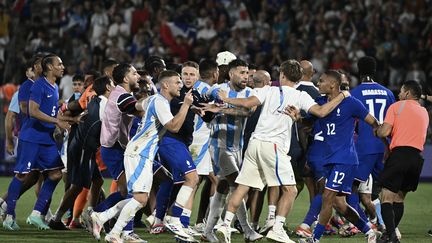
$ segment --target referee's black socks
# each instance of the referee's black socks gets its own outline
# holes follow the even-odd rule
[[[389,203],[382,203],[381,206],[381,212],[384,223],[386,227],[386,233],[390,236],[395,233],[395,215],[393,207],[393,204]]]
[[[395,227],[399,227],[398,226],[403,216],[404,210],[404,204],[403,202],[399,203],[394,202],[393,204],[394,218]]]

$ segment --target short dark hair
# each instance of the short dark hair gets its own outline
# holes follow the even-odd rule
[[[105,76],[98,77],[98,78],[94,80],[92,89],[96,92],[96,93],[99,97],[99,95],[103,95],[107,90],[106,86],[110,84],[111,83],[111,79],[107,76],[103,75]]]
[[[101,73],[93,69],[89,69],[91,70],[86,71],[85,75],[93,76],[94,78],[95,79],[101,76],[102,76]]]
[[[255,70],[259,68],[254,64],[249,64],[248,67],[249,70]]]
[[[324,73],[324,74],[333,78],[338,84],[340,87],[342,80],[341,74],[340,72],[336,70],[330,69],[331,70],[326,70]]]
[[[351,84],[351,77],[349,73],[343,69],[338,69],[337,71],[342,75],[340,76],[345,75],[349,83]]]
[[[148,71],[147,70],[139,69],[141,70],[137,70],[137,73],[141,76],[145,76],[150,75]]]
[[[187,67],[192,67],[197,69],[198,71],[199,67],[198,63],[197,63],[193,61],[187,61],[182,64],[182,68]]]
[[[171,63],[167,63],[165,68],[167,69],[165,70],[171,70],[176,72],[181,73],[182,68],[182,64],[180,64],[169,62]],[[160,69],[163,69],[163,66],[159,66]]]
[[[420,98],[422,93],[422,88],[420,84],[417,81],[413,80],[408,80],[404,82],[403,81],[402,85],[405,89],[405,90],[410,92],[415,98]]]
[[[33,58],[34,60],[33,56],[31,59],[27,60],[26,64],[25,62],[25,68],[27,72],[27,68],[28,70],[29,68],[33,70],[33,65],[34,61]]]
[[[165,81],[165,79],[176,76],[180,77],[180,74],[174,71],[170,70],[164,70],[166,71],[162,71],[159,75],[158,78],[159,82],[161,82]]]
[[[236,59],[232,61],[228,64],[228,70],[242,66],[243,67],[248,67],[248,63],[240,59]]]
[[[38,62],[42,60],[42,58],[46,55],[39,53],[37,54],[36,54],[29,59],[26,64],[26,69],[28,68],[32,68],[34,71],[34,65]]]
[[[199,73],[202,78],[209,78],[212,74],[214,72],[217,70],[218,66],[217,62],[211,59],[203,59],[199,64]]]
[[[357,64],[359,76],[368,76],[372,77],[375,75],[376,71],[376,59],[370,56],[363,56],[365,57],[361,57],[358,61]]]
[[[100,71],[104,71],[105,68],[118,64],[118,63],[119,62],[114,59],[110,58],[108,59],[104,61],[103,60],[102,66],[102,70]]]
[[[125,76],[126,76],[129,71],[129,70],[132,66],[131,64],[127,63],[121,63],[113,69],[113,78],[115,85],[117,85],[123,83],[123,80]]]
[[[282,72],[285,77],[292,82],[298,82],[301,78],[303,74],[302,72],[302,68],[299,62],[293,59],[291,59],[284,61],[280,66],[280,72]]]
[[[81,74],[75,74],[72,79],[72,81],[80,81],[84,82],[84,76]]]
[[[145,69],[148,71],[153,75],[154,69],[158,67],[160,68],[164,68],[167,66],[164,64],[164,60],[159,56],[149,56],[145,61]]]
[[[44,56],[41,61],[42,70],[45,75],[48,70],[48,66],[49,64],[53,64],[54,60],[55,57],[59,57],[55,54],[48,54]]]

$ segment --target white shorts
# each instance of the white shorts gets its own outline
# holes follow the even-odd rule
[[[253,138],[249,143],[248,147],[245,153],[245,157],[239,174],[236,180],[236,183],[244,185],[262,190],[265,185],[271,186],[294,185],[296,184],[293,170],[291,164],[290,157],[286,154],[274,143],[261,141]]]
[[[127,183],[128,191],[129,193],[138,192],[144,192],[149,193],[151,189],[153,180],[153,161],[147,158],[143,157],[139,155],[124,155],[124,162],[125,174]]]
[[[213,166],[213,170],[215,174],[219,177],[223,178],[234,173],[239,171],[239,169],[241,166],[242,156],[242,152],[240,151],[228,151],[227,149],[223,148],[216,148],[212,146],[210,146],[210,153],[212,157]]]
[[[372,193],[373,181],[372,175],[369,175],[369,177],[367,181],[365,182],[361,182],[358,189],[358,192],[364,194],[370,194]]]
[[[190,152],[195,164],[197,173],[199,175],[209,175],[213,170],[209,148],[208,144],[201,145],[199,144],[193,144],[189,146],[189,148]]]
[[[62,170],[62,173],[67,173],[67,158],[68,142],[68,135],[64,137],[64,140],[63,145],[61,149],[60,154],[64,167]]]

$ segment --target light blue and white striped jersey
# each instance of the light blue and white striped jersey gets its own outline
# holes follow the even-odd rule
[[[199,164],[203,158],[209,147],[210,133],[211,131],[209,123],[204,122],[200,116],[196,115],[194,119],[194,126],[193,139],[192,143],[189,147],[191,154],[194,159],[195,164]],[[205,95],[209,91],[211,87],[206,83],[199,80],[194,84],[193,89],[197,90],[200,95]]]
[[[126,148],[125,152],[125,156],[130,156],[139,155],[146,158],[153,160],[158,149],[158,143],[159,139],[163,136],[166,131],[164,125],[174,118],[170,110],[169,102],[166,98],[159,94],[156,94],[146,99],[143,103],[143,109],[145,113],[142,119],[141,124],[136,133],[133,137],[129,142]]]
[[[226,115],[221,113],[216,115],[211,124],[212,131],[211,132],[211,145],[216,148],[222,148],[226,149],[230,151],[237,151],[242,150],[243,144],[243,138],[244,128],[246,121],[247,117],[241,116]],[[255,95],[256,93],[254,90],[248,87],[238,92],[230,88],[229,83],[222,83],[224,84],[216,85],[212,86],[208,94],[217,94],[216,90],[218,89],[225,90],[227,93],[229,98],[244,98]],[[216,99],[218,97],[212,97]],[[230,105],[229,107],[235,107]]]

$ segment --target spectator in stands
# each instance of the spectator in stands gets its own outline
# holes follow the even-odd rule
[[[0,4],[0,61],[5,61],[5,55],[6,45],[8,44],[9,40],[9,32],[10,22],[10,18],[9,14],[5,11],[5,6],[2,4]]]

